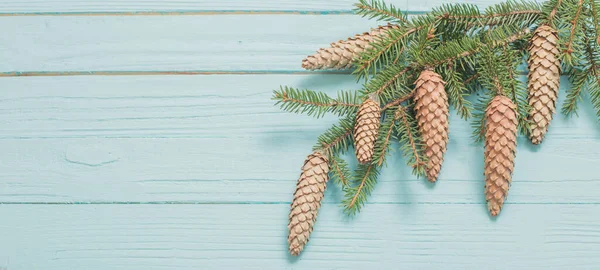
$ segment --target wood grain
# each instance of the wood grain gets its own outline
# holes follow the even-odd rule
[[[315,142],[316,137],[337,120],[332,116],[317,120],[310,117],[282,112],[271,102],[271,91],[281,84],[324,91],[334,95],[338,89],[359,89],[358,85],[350,75],[268,75],[255,76],[216,75],[210,76],[68,77],[3,78],[0,130],[0,202],[7,203],[267,203],[287,203],[290,199],[301,164]],[[540,203],[600,203],[596,191],[600,186],[600,180],[594,170],[587,170],[600,163],[600,133],[589,104],[584,103],[580,118],[568,119],[558,115],[553,123],[546,141],[541,147],[534,147],[524,138],[520,139],[513,185],[509,197],[509,203],[519,204]],[[470,123],[461,120],[452,112],[449,148],[439,183],[432,185],[414,177],[399,154],[397,145],[370,201],[376,203],[393,203],[408,204],[437,203],[483,204],[482,145],[472,143]],[[342,192],[332,185],[325,202],[338,204]]]
[[[490,219],[483,198],[483,145],[472,143],[470,125],[452,113],[449,148],[439,182],[433,185],[411,176],[396,146],[368,204],[356,218],[346,218],[340,210],[341,190],[330,184],[314,233],[304,255],[292,259],[286,252],[286,229],[289,204],[300,167],[318,135],[337,120],[332,115],[319,120],[279,111],[270,99],[272,90],[282,84],[334,93],[338,90],[361,88],[350,75],[304,74],[299,61],[329,43],[364,31],[378,23],[349,14],[355,0],[226,0],[222,1],[162,0],[0,0],[0,154],[0,270],[63,269],[394,269],[593,269],[599,264],[600,232],[598,225],[600,178],[595,170],[600,162],[600,128],[589,102],[583,101],[579,119],[557,116],[542,147],[535,147],[520,137],[513,184],[505,208],[498,219]],[[390,1],[414,15],[446,2],[440,0]],[[483,8],[499,1],[465,0]],[[568,85],[563,79],[562,93]]]
[[[224,15],[220,16],[186,16],[118,17],[0,17],[0,25],[10,25],[0,37],[0,55],[4,56],[0,64],[0,72],[29,71],[143,71],[155,70],[166,71],[275,71],[280,70],[301,71],[301,60],[323,46],[328,46],[330,42],[365,31],[378,23],[352,15],[328,16],[309,15],[305,16],[281,15],[243,16]]]
[[[288,257],[285,246],[288,205],[78,205],[70,206],[0,205],[0,237],[5,244],[0,244],[0,266],[9,269],[86,269],[90,270],[121,269],[138,270],[161,269],[370,269],[593,269],[599,262],[598,255],[600,230],[593,218],[600,209],[600,205],[507,205],[501,216],[496,220],[489,219],[482,205],[375,205],[348,222],[334,205],[323,205],[315,230],[303,255],[297,259]]]
[[[218,12],[229,11],[286,11],[290,12],[313,11],[350,11],[357,0],[331,0],[327,1],[309,0],[236,0],[204,1],[182,0],[177,1],[161,0],[125,0],[121,1],[113,0],[106,1],[100,0],[89,0],[85,1],[71,0],[0,0],[0,13],[10,14],[21,13],[41,14],[48,15],[54,13],[65,15],[59,13],[96,13],[119,12],[151,12],[166,13],[173,12],[192,13],[200,11],[214,11]],[[391,3],[404,10],[424,11],[432,7],[442,5],[445,1],[435,0],[428,0],[415,2],[396,0],[388,0],[387,3]],[[497,0],[466,0],[461,2],[477,4],[484,7],[500,1]]]

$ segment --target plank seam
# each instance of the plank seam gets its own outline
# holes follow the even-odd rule
[[[302,75],[317,74],[351,74],[350,70],[311,71],[305,70],[232,70],[228,71],[210,70],[185,70],[181,71],[21,71],[0,72],[0,77],[34,77],[57,76],[145,76],[168,75],[261,75],[265,74],[284,75],[294,75],[298,74]]]
[[[6,12],[0,13],[0,17],[38,16],[204,16],[208,15],[212,16],[219,15],[355,15],[354,11],[350,10],[318,10],[314,11],[310,10],[172,10],[162,11],[158,10],[156,11],[122,11],[88,12],[81,11],[79,12]],[[425,13],[428,11],[404,11],[408,15],[420,15]]]
[[[205,202],[183,201],[157,201],[135,202],[107,202],[97,201],[95,202],[0,202],[0,205],[288,205],[291,203],[287,201],[267,202],[216,202]],[[485,202],[367,202],[366,205],[485,205]],[[504,204],[517,205],[600,205],[600,202],[507,202]],[[339,205],[337,202],[324,202],[322,204]]]
[[[210,70],[183,70],[181,71],[20,71],[0,72],[0,77],[44,77],[67,76],[154,76],[161,75],[165,76],[172,75],[300,75],[323,74],[346,75],[352,74],[352,70],[322,70],[318,71],[300,70],[232,70],[228,71]],[[519,72],[519,75],[527,75],[527,72]]]

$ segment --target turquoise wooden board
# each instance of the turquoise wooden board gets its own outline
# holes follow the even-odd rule
[[[321,47],[327,46],[333,41],[346,38],[365,31],[379,23],[353,15],[255,15],[220,15],[213,16],[68,16],[0,17],[0,25],[4,25],[5,35],[0,36],[0,52],[3,56],[0,66],[0,72],[27,71],[193,71],[301,71],[301,60]],[[273,21],[279,22],[274,27]]]
[[[327,73],[313,74],[300,70],[300,59],[331,42],[359,33],[379,23],[348,14],[354,1],[273,1],[269,0],[187,1],[132,0],[120,1],[74,0],[0,1],[0,89],[0,269],[349,269],[594,269],[599,264],[600,238],[598,225],[600,179],[595,169],[600,163],[600,128],[589,102],[583,102],[579,118],[556,116],[544,145],[532,147],[524,137],[519,139],[516,171],[506,207],[498,219],[488,218],[483,195],[482,145],[471,142],[471,126],[453,114],[451,118],[450,143],[440,181],[434,186],[412,176],[396,150],[368,203],[356,218],[345,218],[339,206],[342,191],[331,183],[310,244],[299,259],[286,254],[287,213],[300,166],[320,133],[337,121],[332,115],[319,120],[278,110],[270,99],[272,90],[283,84],[328,92],[361,88],[352,76]],[[414,15],[444,1],[391,1]],[[484,7],[499,2],[495,1],[463,1]],[[569,85],[563,79],[560,104]],[[168,75],[186,71],[197,75]],[[13,77],[25,73],[36,77]]]
[[[335,205],[324,205],[311,240],[303,254],[298,259],[287,255],[285,218],[289,210],[288,204],[258,204],[242,205],[203,204],[193,205],[0,205],[0,215],[4,217],[0,227],[0,263],[6,269],[87,269],[94,270],[117,269],[141,270],[154,269],[263,269],[271,270],[290,269],[474,269],[596,269],[600,234],[596,220],[599,205],[507,205],[501,217],[491,221],[482,205],[457,204],[407,204],[399,205],[381,204],[371,205],[354,220],[346,221]]]
[[[299,1],[295,0],[231,0],[207,1],[181,0],[177,1],[161,0],[111,0],[107,1],[99,0],[76,1],[72,0],[24,0],[20,1],[8,0],[0,0],[0,12],[7,14],[36,14],[41,13],[45,14],[78,13],[94,13],[137,12],[153,12],[164,13],[176,12],[191,13],[245,11],[259,12],[264,11],[280,11],[294,13],[302,13],[306,11],[319,11],[336,13],[340,12],[347,13],[353,9],[352,5],[359,1],[349,0],[330,0],[326,1],[310,0]],[[391,0],[387,3],[392,3],[397,7],[411,12],[416,11],[425,11],[446,2],[438,0],[414,1]],[[464,3],[476,4],[482,8],[501,1],[495,0],[490,1],[482,0],[465,0]]]
[[[324,91],[333,95],[340,89],[360,89],[351,75],[226,75],[200,76],[25,77],[3,78],[4,93],[1,106],[0,138],[7,142],[0,147],[0,178],[6,185],[0,193],[0,202],[26,202],[79,203],[102,202],[168,202],[203,203],[288,202],[302,163],[318,136],[338,119],[332,116],[317,120],[311,117],[283,112],[273,105],[271,90],[282,84]],[[598,203],[599,178],[594,170],[583,169],[600,163],[600,156],[594,149],[600,147],[600,135],[589,104],[585,102],[580,118],[568,119],[559,115],[554,121],[545,143],[539,147],[531,146],[525,138],[521,140],[509,203]],[[449,149],[439,183],[434,186],[414,177],[399,154],[397,145],[371,201],[399,203],[483,203],[483,145],[472,143],[470,123],[459,119],[453,112]],[[325,201],[338,204],[341,193],[332,191]],[[549,169],[548,164],[563,164]],[[565,174],[564,168],[573,168]]]

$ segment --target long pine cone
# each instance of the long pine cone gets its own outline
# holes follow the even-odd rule
[[[430,182],[435,182],[439,175],[447,147],[448,139],[448,125],[449,109],[448,98],[444,86],[445,82],[442,79],[440,75],[432,71],[424,70],[420,75],[416,81],[415,98],[414,96],[416,114],[419,130],[422,136],[424,144],[425,155],[428,159],[426,170],[427,177]]]
[[[512,179],[512,174],[514,167],[514,160],[516,152],[516,142],[518,121],[517,120],[516,105],[509,98],[502,96],[496,96],[489,104],[485,112],[486,121],[485,134],[485,168],[484,172],[485,178],[485,195],[489,210],[492,216],[498,215],[508,194],[508,192]]]
[[[532,124],[530,138],[533,144],[537,144],[541,143],[548,129],[549,124],[553,117],[553,113],[555,112],[560,80],[560,62],[558,58],[559,51],[558,47],[558,34],[556,30],[547,25],[541,25],[535,31],[531,39],[529,49],[530,56],[528,61],[529,73],[528,79],[529,101],[531,108],[529,118]]]
[[[371,31],[356,35],[345,40],[341,40],[330,44],[330,47],[320,49],[313,55],[309,56],[302,61],[302,67],[308,70],[331,69],[344,69],[351,68],[356,58],[360,54],[372,46],[370,43],[376,40],[377,37],[386,35],[388,30],[392,28],[397,28],[398,26],[389,24],[385,26],[380,26],[371,30]]]
[[[374,152],[375,143],[380,125],[381,109],[376,95],[371,94],[369,98],[362,103],[357,113],[356,118],[353,135],[354,135],[355,153],[360,164],[366,164],[371,162]]]
[[[305,161],[298,181],[297,186],[291,206],[288,228],[289,232],[288,241],[290,254],[295,256],[299,255],[309,240],[310,233],[312,232],[326,187],[328,179],[329,167],[327,157],[320,152],[316,151],[309,155]]]

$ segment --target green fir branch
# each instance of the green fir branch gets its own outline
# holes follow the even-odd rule
[[[593,106],[599,121],[600,121],[600,77],[596,72],[592,75],[596,78],[592,80],[591,79],[588,85],[588,91],[590,98],[590,100]]]
[[[377,75],[366,83],[363,88],[363,95],[367,95],[373,93],[377,94],[380,99],[380,102],[387,103],[392,96],[403,95],[407,94],[407,89],[406,85],[407,79],[407,72],[411,69],[396,65],[391,65],[379,71]]]
[[[448,4],[446,3],[437,8],[433,8],[431,13],[437,18],[441,19],[440,24],[438,29],[447,29],[448,27],[457,28],[461,27],[466,28],[471,25],[475,25],[479,23],[480,19],[484,17],[481,13],[479,8],[473,4],[468,4],[460,3]]]
[[[333,156],[344,153],[352,143],[352,133],[354,125],[354,121],[353,116],[349,116],[349,117],[341,119],[338,124],[334,125],[318,137],[318,142],[313,148],[313,150],[320,150],[325,152],[329,154],[329,156]]]
[[[476,102],[474,107],[473,120],[471,125],[473,129],[472,138],[478,143],[484,141],[485,131],[485,112],[491,100],[495,97],[496,93],[491,91],[487,91],[480,94]]]
[[[382,107],[382,110],[384,110],[388,109],[392,107],[398,106],[414,97],[414,90],[411,90],[411,91],[398,98],[394,99],[387,103]]]
[[[564,102],[560,111],[566,116],[578,115],[579,103],[582,99],[581,95],[583,91],[587,84],[588,78],[588,73],[582,70],[574,70],[569,73],[569,80],[572,86],[566,90],[567,94]]]
[[[374,189],[380,169],[375,163],[369,163],[371,164],[359,165],[350,179],[350,184],[344,187],[344,201],[343,199],[344,210],[347,214],[352,215],[358,213],[367,201],[368,198]]]
[[[417,122],[412,115],[407,112],[408,108],[403,106],[396,111],[398,119],[395,126],[396,133],[395,138],[400,142],[400,149],[407,161],[407,165],[413,168],[413,174],[419,176],[424,176],[427,159],[422,151],[422,140],[418,130]]]
[[[363,78],[367,79],[371,74],[375,74],[380,69],[391,64],[397,64],[405,58],[404,49],[413,35],[417,32],[424,28],[424,26],[406,26],[404,27],[392,28],[387,31],[388,35],[382,36],[378,39],[370,43],[371,47],[359,54],[354,63],[355,67],[353,73],[359,79]]]
[[[383,166],[388,153],[389,153],[389,148],[391,141],[393,133],[395,123],[398,119],[400,117],[398,113],[393,113],[394,110],[385,111],[387,112],[379,128],[378,137],[375,142],[373,158],[373,162],[378,166]]]
[[[571,87],[566,89],[567,94],[561,110],[564,115],[569,116],[576,115],[579,108],[579,103],[582,99],[582,94],[585,88],[592,92],[593,92],[593,86],[597,84],[598,79],[596,75],[600,69],[599,67],[600,59],[598,51],[598,43],[596,33],[597,29],[589,24],[584,24],[582,28],[584,33],[582,47],[584,48],[580,51],[576,51],[578,62],[577,66],[567,66],[566,72],[569,76],[569,80],[572,85]],[[593,17],[595,16],[593,10],[590,9],[589,16]],[[600,107],[594,106],[596,111],[600,111]],[[588,17],[588,21],[593,22],[594,19]]]
[[[588,22],[585,22],[584,9],[584,0],[564,0],[559,10],[561,17],[557,20],[558,24],[559,35],[560,61],[568,68],[581,60],[579,59],[575,59],[573,53],[584,50],[583,45],[584,43],[582,39],[585,35],[583,32],[583,26]]]
[[[556,29],[555,19],[558,12],[561,7],[563,0],[549,0],[543,5],[541,14],[542,24],[547,24],[553,28]]]
[[[599,45],[600,43],[600,0],[588,0],[593,29],[594,29],[593,40],[595,40]]]
[[[525,135],[530,134],[531,126],[530,122],[528,118],[530,110],[531,109],[528,100],[528,90],[525,83],[518,79],[517,67],[523,62],[525,52],[521,50],[512,49],[508,46],[504,46],[502,52],[504,56],[503,59],[505,61],[503,67],[507,68],[508,79],[506,77],[506,88],[509,92],[508,97],[512,99],[513,102],[517,107],[518,126],[521,133]]]
[[[416,64],[423,66],[435,67],[444,64],[451,64],[465,69],[465,65],[471,66],[475,66],[474,57],[482,48],[495,48],[526,38],[530,33],[529,29],[516,29],[512,27],[506,27],[502,26],[486,32],[481,36],[471,37],[467,36],[458,40],[454,40],[446,42],[441,46],[415,59]]]
[[[351,171],[347,162],[338,155],[334,155],[334,156],[330,158],[330,178],[338,185],[343,188],[346,187],[351,176]]]
[[[594,34],[589,34],[584,39],[586,44],[585,47],[585,51],[587,55],[589,63],[587,87],[591,102],[593,106],[599,121],[600,121],[600,44],[598,44],[598,40],[593,40]]]
[[[285,86],[273,92],[273,97],[272,99],[277,101],[275,105],[280,105],[281,109],[293,113],[301,113],[318,118],[323,116],[327,113],[332,113],[339,116],[345,116],[356,112],[360,104],[360,100],[354,92],[348,91],[342,91],[338,92],[338,97],[334,99],[325,94],[325,93],[308,90],[300,90],[290,87]]]
[[[355,4],[354,12],[359,15],[363,17],[367,17],[371,19],[375,18],[376,20],[389,22],[398,24],[402,25],[408,23],[407,19],[407,15],[397,8],[392,4],[387,4],[382,0],[359,0],[359,3]]]
[[[538,2],[532,1],[507,1],[505,2],[490,6],[486,9],[480,21],[480,25],[491,26],[502,25],[515,27],[521,29],[528,27],[540,19],[542,11],[542,7]]]
[[[449,100],[450,105],[454,106],[461,118],[465,119],[469,119],[472,115],[472,105],[470,101],[466,99],[470,94],[461,75],[457,72],[455,68],[451,67],[442,71],[445,71],[444,78],[446,79],[446,83],[445,88],[447,92]]]

